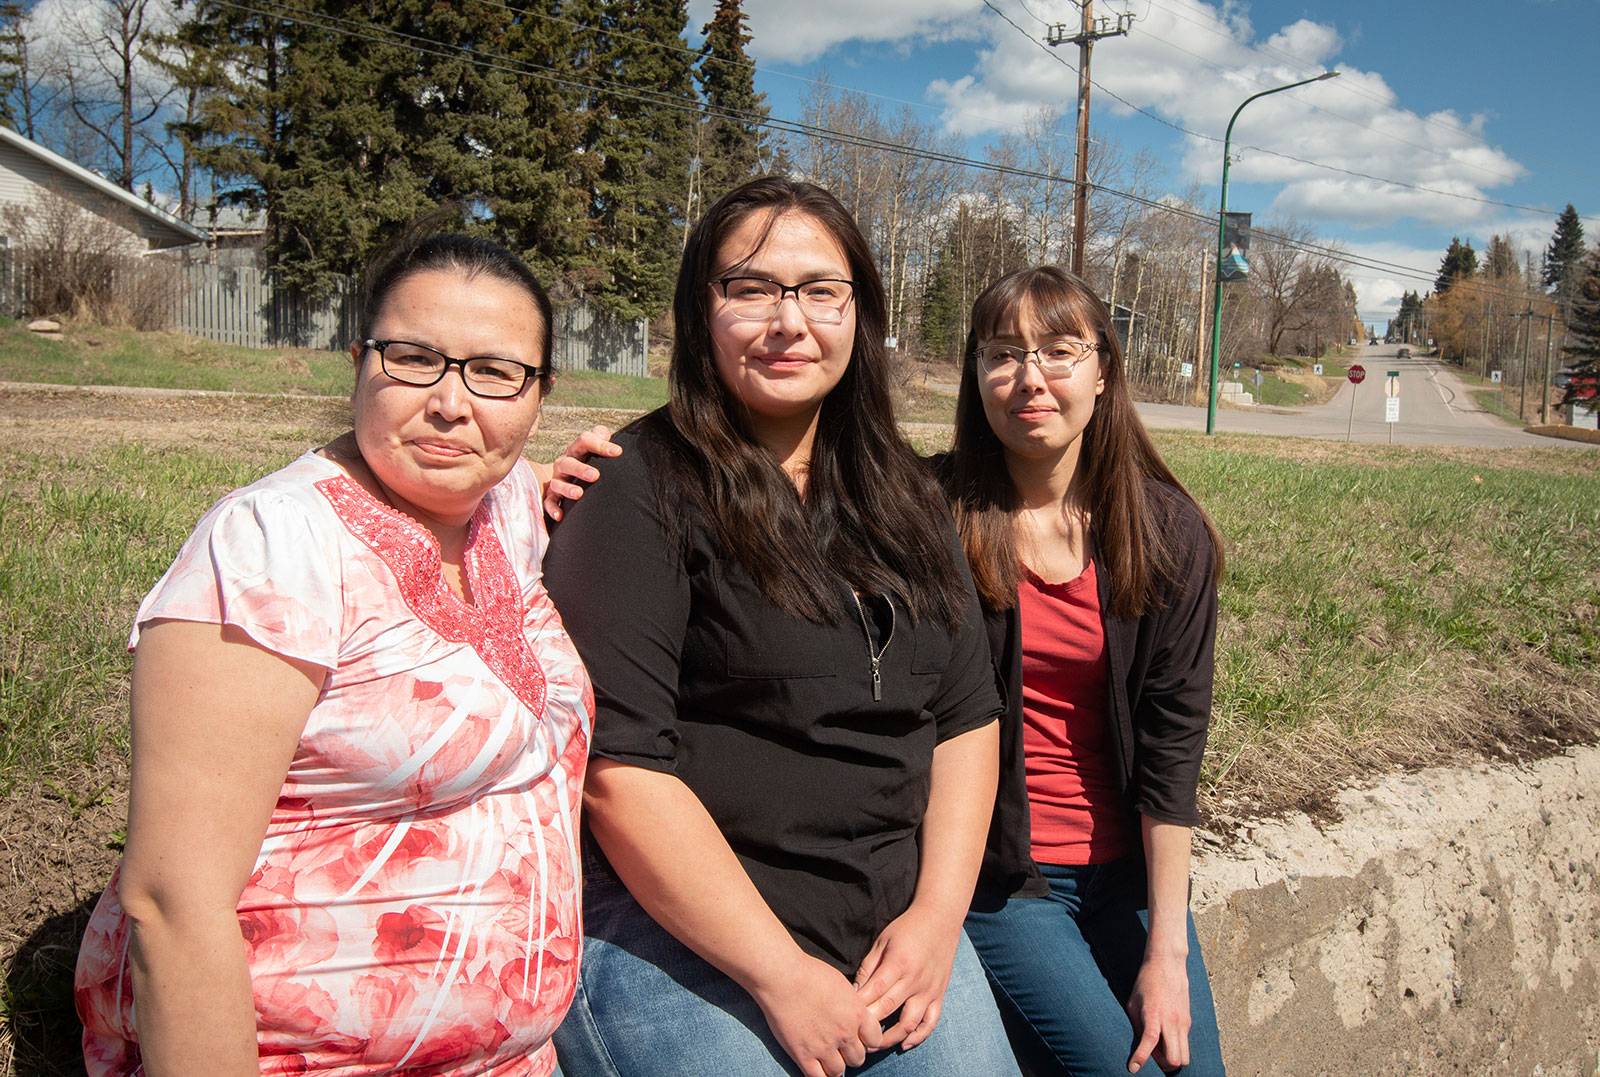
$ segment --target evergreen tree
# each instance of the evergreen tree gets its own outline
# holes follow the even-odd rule
[[[21,88],[26,66],[26,45],[22,30],[22,6],[20,0],[0,0],[0,124],[17,129],[19,125],[15,98]]]
[[[1476,274],[1478,269],[1477,255],[1469,242],[1464,244],[1454,236],[1443,262],[1435,284],[1434,294],[1443,296],[1456,281],[1470,278]]]
[[[987,205],[962,200],[936,248],[923,293],[922,328],[927,354],[951,362],[959,362],[969,329],[972,301],[990,284],[1008,272],[1028,264],[1026,241],[1008,214]]]
[[[1585,275],[1585,249],[1583,228],[1578,213],[1570,202],[1558,218],[1552,239],[1546,250],[1542,281],[1543,285],[1556,296],[1564,315],[1570,309],[1578,287]]]
[[[1487,279],[1503,283],[1520,281],[1521,277],[1518,257],[1508,239],[1493,234],[1486,250],[1483,264],[1484,274]]]
[[[1410,341],[1413,331],[1422,324],[1423,313],[1423,301],[1415,291],[1405,291],[1396,317],[1389,322],[1389,335],[1396,336],[1403,340]]]
[[[1564,393],[1562,404],[1575,403],[1592,412],[1600,410],[1600,244],[1590,252],[1583,266],[1584,274],[1575,290],[1572,311],[1569,323],[1570,337],[1564,351],[1571,379]]]
[[[707,111],[701,145],[699,177],[704,199],[709,202],[751,176],[761,173],[768,157],[767,142],[761,123],[769,116],[764,94],[754,91],[754,66],[745,49],[752,37],[747,31],[740,0],[719,0],[712,20],[703,28],[704,38],[696,74]]]
[[[514,64],[525,65],[528,73],[517,76],[524,109],[515,175],[500,189],[494,210],[510,246],[523,252],[531,267],[561,295],[584,290],[579,266],[590,229],[585,177],[579,155],[582,128],[577,91],[572,89],[578,35],[562,0],[540,0],[519,5],[521,14],[507,30],[506,55]]]
[[[598,87],[591,96],[587,152],[593,155],[591,258],[603,274],[597,298],[624,317],[656,316],[670,304],[689,200],[691,134],[698,106],[694,94],[691,55],[683,35],[688,21],[684,0],[642,0],[578,6],[599,7],[599,21],[589,27],[587,82]]]

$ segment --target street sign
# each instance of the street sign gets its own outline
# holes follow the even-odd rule
[[[1491,372],[1491,383],[1498,384],[1502,382],[1502,371],[1496,370]]]
[[[1358,364],[1350,366],[1347,373],[1348,380],[1353,384],[1359,384],[1364,378],[1366,373],[1364,367]]]
[[[1319,376],[1323,375],[1323,364],[1319,363],[1314,363],[1313,370],[1314,375]]]
[[[1263,384],[1264,378],[1260,370],[1258,369],[1254,372],[1253,379],[1253,384],[1258,387]]]
[[[1399,397],[1399,384],[1398,382],[1399,372],[1395,371],[1388,371],[1385,389],[1386,397],[1396,399]]]
[[[1183,362],[1181,368],[1181,376],[1186,379],[1193,377],[1194,367],[1193,362]]]
[[[1385,421],[1388,423],[1395,423],[1399,422],[1400,401],[1397,396],[1390,396],[1386,401],[1386,408]]]

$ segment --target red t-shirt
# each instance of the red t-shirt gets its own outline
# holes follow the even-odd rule
[[[1025,775],[1030,807],[1032,856],[1038,862],[1075,865],[1102,863],[1127,855],[1136,848],[1123,806],[1108,742],[1107,715],[1107,663],[1095,568],[1092,561],[1076,579],[1056,584],[1044,582],[1024,566],[1020,589]]]

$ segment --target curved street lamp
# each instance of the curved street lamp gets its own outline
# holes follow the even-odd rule
[[[1340,72],[1333,70],[1296,82],[1261,91],[1246,98],[1235,111],[1228,125],[1225,138],[1216,258],[1216,275],[1209,377],[1208,413],[1206,431],[1208,435],[1214,433],[1218,401],[1218,378],[1220,361],[1222,281],[1231,136],[1235,121],[1246,106],[1258,98],[1288,90],[1314,82],[1327,80],[1338,76]]]

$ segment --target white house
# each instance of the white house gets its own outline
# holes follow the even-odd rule
[[[38,193],[53,191],[133,232],[147,250],[159,250],[203,243],[206,236],[198,229],[102,177],[6,127],[0,125],[0,206],[32,203]]]

